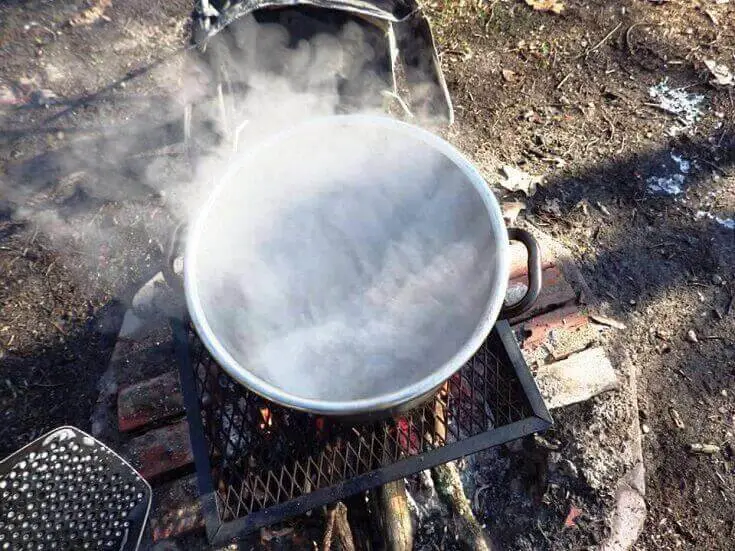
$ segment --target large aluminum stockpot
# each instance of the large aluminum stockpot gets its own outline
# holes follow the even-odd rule
[[[537,243],[526,231],[505,228],[498,202],[477,170],[450,144],[426,130],[382,116],[350,115],[313,119],[270,138],[236,158],[193,217],[186,231],[183,285],[190,319],[210,353],[235,380],[275,403],[318,414],[352,416],[389,414],[411,407],[429,396],[470,359],[486,338],[499,316],[513,317],[531,305],[540,290],[541,266]],[[529,251],[529,289],[521,302],[502,309],[509,275],[509,238],[521,241]],[[175,276],[169,266],[165,274],[175,285]]]

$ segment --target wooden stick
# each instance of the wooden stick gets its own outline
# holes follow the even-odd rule
[[[469,551],[497,551],[488,538],[472,512],[471,505],[465,494],[455,462],[451,462],[432,468],[432,477],[438,494],[456,514],[456,522],[457,534],[463,547]],[[446,440],[447,405],[449,401],[448,390],[448,383],[445,383],[438,395],[435,405],[435,432],[438,439]]]
[[[340,501],[327,511],[327,523],[322,544],[322,551],[330,551],[335,534],[343,551],[355,551],[355,545],[348,519],[346,505]]]
[[[334,525],[335,525],[336,507],[328,510],[327,515],[327,523],[323,540],[322,545],[322,551],[330,551],[331,547]]]
[[[463,547],[469,551],[495,551],[495,547],[491,543],[473,513],[469,501],[465,495],[459,474],[455,463],[451,462],[435,467],[432,471],[435,486],[439,495],[456,513],[455,519],[458,537]]]
[[[622,22],[620,22],[601,40],[586,52],[584,57],[587,57],[591,53],[597,50],[601,46],[622,26]]]
[[[381,486],[380,493],[381,512],[383,520],[384,532],[388,551],[411,551],[413,547],[413,530],[404,480],[400,479]]]
[[[347,508],[342,502],[338,502],[335,507],[335,526],[337,536],[343,551],[355,551],[355,545],[347,514]]]

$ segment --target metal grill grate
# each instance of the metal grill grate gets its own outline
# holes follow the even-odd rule
[[[311,508],[491,446],[549,427],[550,419],[507,323],[500,321],[484,345],[462,369],[449,379],[433,399],[411,411],[393,418],[362,424],[346,424],[332,418],[305,414],[273,404],[246,389],[227,375],[213,359],[193,330],[175,322],[182,378],[201,490],[205,499],[211,499],[209,511],[205,508],[209,538],[219,541]]]

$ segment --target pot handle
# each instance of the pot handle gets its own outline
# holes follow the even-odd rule
[[[184,292],[183,277],[175,272],[174,263],[180,252],[182,246],[185,223],[178,224],[172,232],[167,251],[165,260],[162,269],[162,274],[166,282],[173,290],[183,294]]]
[[[526,247],[528,254],[528,258],[527,262],[529,283],[528,289],[522,299],[512,305],[504,306],[501,310],[499,318],[504,319],[510,319],[516,317],[531,307],[538,297],[542,286],[542,275],[541,254],[539,245],[533,235],[527,231],[519,228],[509,228],[508,233],[510,241],[519,241]]]

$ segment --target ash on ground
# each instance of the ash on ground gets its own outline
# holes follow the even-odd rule
[[[636,455],[625,448],[628,437],[625,429],[630,413],[619,393],[610,393],[584,403],[569,406],[555,412],[555,428],[542,435],[533,436],[463,458],[459,465],[465,491],[478,521],[484,526],[489,537],[503,549],[532,550],[563,550],[599,545],[610,533],[610,519],[615,507],[615,491],[620,479],[630,468]],[[414,545],[416,550],[460,549],[452,514],[437,496],[430,474],[424,472],[408,480],[407,485],[412,501],[410,505],[416,529]]]

